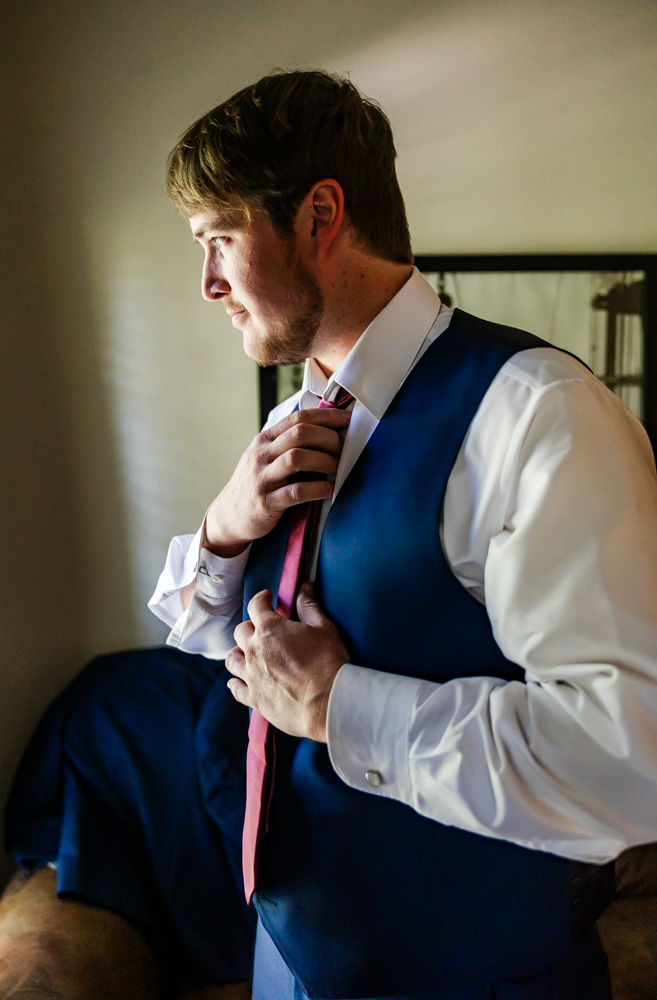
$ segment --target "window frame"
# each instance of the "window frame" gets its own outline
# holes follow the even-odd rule
[[[645,275],[643,291],[642,314],[644,336],[643,377],[643,422],[654,449],[657,454],[657,254],[643,253],[603,253],[597,254],[484,254],[439,255],[419,254],[415,257],[415,264],[422,273],[501,272],[567,272],[580,271],[622,272],[643,271]],[[261,426],[265,422],[267,415],[276,404],[276,365],[259,369],[259,394]]]

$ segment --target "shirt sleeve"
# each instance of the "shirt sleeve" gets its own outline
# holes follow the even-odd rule
[[[148,605],[149,609],[172,629],[166,643],[185,652],[200,654],[212,659],[223,659],[228,651],[235,646],[234,629],[242,621],[243,581],[251,546],[238,556],[229,559],[218,556],[202,547],[204,521],[196,533],[173,537],[170,544],[165,565]],[[264,426],[269,427],[293,410],[303,393],[299,392],[273,408]],[[184,611],[180,591],[194,582],[196,583],[188,608]]]
[[[469,512],[474,527],[493,510],[484,557],[482,591],[496,640],[505,656],[525,669],[526,683],[483,677],[458,678],[443,685],[346,664],[339,671],[331,693],[328,715],[328,745],[334,769],[353,788],[399,800],[435,821],[573,859],[603,864],[629,846],[657,840],[657,490],[652,453],[645,432],[621,402],[590,375],[532,388],[519,383],[518,391],[526,403],[513,420],[497,470],[495,490],[484,483]],[[503,433],[509,412],[498,411],[498,420],[485,426],[476,447],[485,451],[486,433]],[[471,590],[478,595],[477,572],[470,566]],[[445,548],[450,545],[445,518]]]
[[[235,644],[233,634],[235,627],[242,619],[243,578],[251,546],[238,556],[228,559],[217,556],[202,547],[203,524],[195,535],[175,536],[170,544],[165,565],[155,591],[148,604],[151,611],[172,628],[166,643],[187,652],[202,654],[211,659],[222,659]],[[196,581],[196,586],[187,609],[183,611],[180,590]]]

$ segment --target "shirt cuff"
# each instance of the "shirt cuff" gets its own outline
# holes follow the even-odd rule
[[[174,537],[169,546],[164,568],[158,580],[155,591],[147,604],[153,613],[171,627],[175,625],[183,612],[179,591],[194,581],[198,570],[199,554],[203,531],[203,524],[194,535],[189,534]]]
[[[204,523],[194,535],[178,536],[171,541],[165,566],[155,592],[148,605],[149,609],[172,628],[166,643],[187,652],[201,654],[213,659],[221,659],[234,644],[233,630],[242,618],[242,596],[244,571],[250,554],[250,545],[243,553],[231,558],[220,557],[202,547]],[[181,589],[195,582],[196,586],[187,609],[183,610],[180,594]]]
[[[196,585],[196,592],[206,595],[211,598],[231,596],[241,591],[243,579],[251,548],[250,544],[242,554],[229,558],[221,557],[204,548],[200,548],[198,559],[198,573]]]
[[[332,766],[341,779],[353,788],[397,800],[412,806],[412,795],[409,762],[408,732],[420,689],[429,683],[420,679],[396,675],[345,663],[336,676],[330,695],[327,718],[327,732],[328,748]]]

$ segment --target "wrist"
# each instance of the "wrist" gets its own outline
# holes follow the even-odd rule
[[[327,719],[326,710],[328,702],[326,702],[323,707],[314,715],[312,723],[309,727],[308,737],[316,742],[327,743]]]
[[[213,554],[227,559],[236,557],[244,552],[250,543],[248,542],[228,543],[220,542],[213,542],[205,535],[203,540],[202,547]]]
[[[250,543],[248,540],[234,539],[227,538],[226,536],[209,523],[209,518],[206,518],[203,534],[202,543],[202,547],[215,555],[225,558],[233,558],[243,553]]]
[[[313,707],[309,729],[309,738],[319,742],[328,743],[328,710],[330,695],[337,672],[331,680],[327,687],[317,699]]]

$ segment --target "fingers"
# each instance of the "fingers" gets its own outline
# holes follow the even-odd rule
[[[323,499],[333,494],[333,483],[325,478],[337,474],[338,460],[328,454],[304,449],[292,449],[274,461],[263,476],[262,484],[265,492],[264,501],[267,509],[275,513],[280,513],[290,506],[311,500]],[[299,473],[304,474],[297,479]],[[314,479],[315,474],[320,478]]]
[[[225,665],[227,669],[231,674],[244,678],[246,667],[245,657],[242,649],[236,646],[228,652],[225,658]]]
[[[315,627],[322,625],[327,620],[320,606],[316,600],[315,595],[314,588],[311,584],[307,583],[302,586],[297,599],[297,613],[301,622],[310,626]]]
[[[272,604],[272,594],[267,590],[263,590],[255,595],[250,601],[247,608],[254,632],[269,620],[280,621],[280,617],[274,610]]]
[[[339,410],[304,410],[295,412],[259,435],[251,452],[261,508],[267,517],[278,518],[288,507],[311,500],[321,500],[332,495],[333,486],[325,481],[324,477],[333,477],[337,472],[342,446],[341,432],[349,424],[350,414]]]
[[[268,508],[273,512],[283,512],[289,507],[309,501],[322,500],[333,495],[334,483],[324,480],[291,483],[272,491],[268,494],[266,500]]]
[[[263,457],[267,454],[260,473],[260,487],[266,508],[273,514],[279,514],[290,506],[311,500],[324,499],[332,494],[332,486],[316,485],[327,477],[333,476],[337,473],[342,442],[335,430],[299,423],[288,429],[275,441],[267,445]],[[299,489],[296,479],[302,473],[303,484]],[[320,479],[312,479],[316,474]],[[308,489],[308,483],[314,484]]]
[[[338,458],[325,452],[304,448],[290,448],[282,455],[273,460],[268,469],[268,479],[281,482],[299,472],[313,473],[327,475],[331,475],[337,472],[339,460]]]
[[[228,652],[225,659],[225,664],[228,671],[234,675],[227,683],[228,688],[235,699],[242,704],[253,707],[250,690],[244,678],[246,674],[246,659],[243,650],[237,646]],[[235,629],[236,634],[240,629],[244,633],[255,632],[250,622],[244,622]],[[243,630],[243,626],[250,626],[250,629]]]
[[[255,634],[257,628],[262,626],[269,618],[274,618],[278,623],[282,620],[272,607],[272,594],[267,589],[255,595],[249,603],[248,610],[251,620],[240,623],[234,630],[234,635],[237,645],[226,654],[225,663],[227,670],[234,675],[228,682],[227,686],[236,701],[251,708],[256,707],[247,680],[247,666],[246,651]]]
[[[231,678],[228,682],[227,686],[236,701],[249,707],[254,707],[251,701],[249,688],[244,682],[236,678]]]
[[[339,432],[348,426],[352,413],[337,409],[303,409],[294,412],[261,433],[268,441],[275,442],[275,447],[285,451],[289,446],[312,447],[321,448],[324,441],[337,454],[341,448]]]
[[[283,425],[281,433],[272,438],[268,438],[267,442],[264,446],[268,461],[271,465],[279,458],[284,457],[290,452],[304,451],[308,454],[331,456],[337,461],[341,453],[343,445],[343,432],[348,425],[350,414],[345,414],[341,411],[319,410],[309,411],[297,411],[276,427]],[[341,413],[341,418],[337,421],[333,418],[335,427],[310,421],[306,414]],[[294,422],[286,426],[288,420],[293,418]],[[327,467],[317,471],[328,471]]]
[[[251,621],[248,620],[238,624],[234,630],[234,638],[237,645],[243,651],[248,642],[252,637],[255,629]]]

